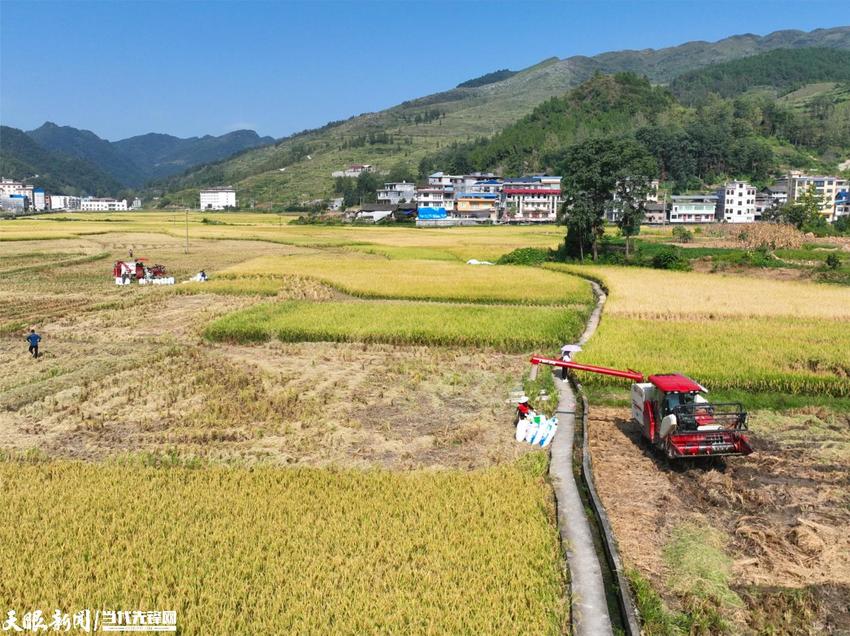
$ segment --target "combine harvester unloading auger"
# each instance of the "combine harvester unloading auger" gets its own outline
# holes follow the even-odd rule
[[[620,370],[569,361],[533,356],[531,360],[533,377],[541,364],[561,368],[607,375],[632,380],[631,395],[631,411],[633,420],[640,426],[642,434],[653,446],[664,451],[670,459],[706,456],[748,455],[753,452],[747,437],[747,414],[740,403],[711,403],[704,395],[708,389],[682,374],[657,374],[645,378],[643,374],[632,370]]]

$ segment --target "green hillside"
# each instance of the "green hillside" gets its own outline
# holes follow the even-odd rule
[[[668,89],[652,85],[647,79],[627,72],[611,76],[595,76],[563,97],[549,99],[529,114],[494,137],[439,150],[422,163],[428,168],[439,166],[450,172],[490,171],[505,172],[556,172],[568,176],[564,158],[589,141],[599,142],[594,147],[613,148],[630,139],[655,160],[659,178],[673,182],[676,190],[698,189],[729,177],[764,182],[781,169],[792,167],[835,170],[835,159],[850,157],[850,94],[840,92],[834,84],[820,85],[818,93],[805,92],[794,100],[779,100],[766,94],[746,94],[730,100],[711,96],[694,108],[679,103]],[[831,90],[830,108],[818,109],[811,105],[822,101],[826,90]]]
[[[694,104],[713,94],[725,97],[735,96],[756,88],[766,88],[781,95],[798,89],[804,85],[819,82],[850,82],[850,51],[830,49],[814,48],[794,50],[781,49],[708,67],[683,74],[672,81],[669,88],[683,103]]]
[[[30,183],[49,192],[76,195],[87,194],[101,196],[117,194],[122,188],[121,184],[89,163],[75,158],[46,150],[37,144],[24,131],[3,125],[0,129],[0,173],[4,178],[25,179]],[[30,179],[37,174],[38,178]]]
[[[460,87],[404,103],[377,113],[368,113],[289,137],[272,146],[248,151],[228,160],[194,169],[182,175],[158,183],[149,194],[165,194],[162,204],[191,198],[201,186],[229,184],[237,186],[241,202],[255,201],[258,207],[269,207],[329,196],[334,184],[330,173],[352,163],[371,163],[381,171],[389,171],[401,165],[416,171],[422,159],[454,144],[471,142],[481,137],[491,137],[531,112],[536,106],[553,97],[560,96],[599,72],[634,71],[657,83],[665,83],[677,75],[710,64],[753,55],[772,49],[810,47],[850,49],[850,26],[809,32],[781,31],[763,37],[752,35],[737,36],[713,43],[694,42],[666,49],[607,53],[593,57],[551,58],[501,80],[474,87]]]

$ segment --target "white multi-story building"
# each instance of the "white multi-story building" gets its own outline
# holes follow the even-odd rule
[[[502,188],[502,192],[504,212],[503,220],[510,222],[555,222],[557,215],[558,209],[563,200],[560,188],[561,176],[536,175],[511,179],[505,179]]]
[[[431,187],[450,188],[454,190],[463,190],[464,177],[459,175],[452,175],[441,172],[436,172],[428,176],[428,185]]]
[[[82,199],[80,197],[61,195],[52,195],[49,197],[50,203],[50,209],[55,210],[64,210],[68,211],[79,210],[81,209],[81,203]]]
[[[797,172],[791,172],[786,179],[787,185],[788,201],[793,202],[811,188],[821,197],[823,202],[820,212],[829,222],[835,219],[835,202],[837,195],[841,192],[846,192],[850,187],[847,180],[834,176],[812,176],[801,174]]]
[[[104,198],[86,197],[81,200],[81,211],[125,211],[128,209],[126,199],[120,200],[112,198]]]
[[[130,207],[131,210],[138,210],[142,208],[142,201],[139,197],[135,197]]]
[[[718,191],[717,214],[718,220],[729,223],[751,223],[755,221],[756,209],[756,188],[744,181],[733,181],[726,183],[724,187]]]
[[[43,211],[47,209],[47,200],[45,192],[42,188],[33,188],[32,207],[37,211]]]
[[[385,183],[384,188],[377,190],[377,203],[386,203],[394,205],[401,203],[414,202],[416,191],[415,184],[404,181],[403,182]]]
[[[236,198],[235,189],[230,186],[223,186],[221,187],[214,187],[202,189],[199,196],[200,200],[200,210],[222,210],[236,208]]]
[[[450,210],[454,209],[454,192],[450,189],[446,190],[438,187],[425,187],[423,188],[417,188],[415,192],[415,200],[418,208],[443,208],[446,210]]]
[[[675,195],[671,197],[671,206],[669,216],[669,222],[681,224],[712,223],[716,221],[716,211],[718,196],[711,194],[701,195]]]

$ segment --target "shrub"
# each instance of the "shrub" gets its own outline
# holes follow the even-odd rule
[[[672,246],[670,247],[665,247],[654,255],[651,262],[653,268],[671,270],[684,270],[689,268],[687,260],[682,257],[679,250]]]
[[[550,259],[550,252],[548,249],[527,247],[528,248],[519,248],[501,256],[496,263],[500,265],[506,264],[521,265],[538,265]]]
[[[673,229],[672,234],[673,238],[678,242],[683,243],[690,243],[693,239],[693,233],[689,230],[680,226],[678,226]]]
[[[827,257],[825,261],[826,267],[832,270],[837,270],[841,264],[841,260],[838,255],[834,253],[830,253]]]

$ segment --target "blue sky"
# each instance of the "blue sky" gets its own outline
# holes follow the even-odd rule
[[[274,2],[234,1],[79,1],[51,2],[0,0],[0,120],[4,124],[31,130],[47,120],[91,130],[111,140],[148,132],[162,132],[183,136],[218,134],[239,128],[255,128],[260,134],[278,137],[364,112],[379,110],[411,98],[450,88],[462,81],[501,68],[520,69],[552,56],[591,55],[609,50],[659,48],[698,39],[711,41],[746,32],[761,34],[788,28],[807,30],[850,23],[846,1],[720,0],[699,2],[667,0],[530,2],[472,1],[448,2],[354,1]]]

